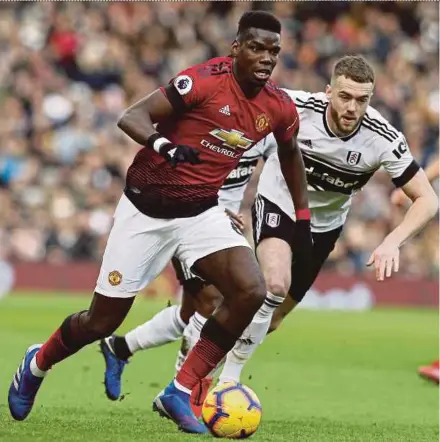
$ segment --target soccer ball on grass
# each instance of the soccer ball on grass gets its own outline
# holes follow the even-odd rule
[[[202,409],[202,416],[203,420],[210,431],[214,436],[222,438],[243,439],[248,437],[255,433],[260,424],[262,413],[261,403],[255,393],[248,387],[242,384],[232,382],[219,385],[210,391],[205,400]]]

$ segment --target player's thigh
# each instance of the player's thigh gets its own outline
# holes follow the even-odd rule
[[[233,298],[237,299],[243,296],[258,297],[263,293],[263,299],[265,295],[264,282],[254,255],[248,243],[221,208],[215,207],[194,218],[190,222],[183,226],[180,237],[182,241],[178,249],[179,257],[189,266],[194,266],[195,271],[206,281],[215,285],[227,301]]]
[[[258,194],[252,212],[252,218],[254,229],[254,237],[256,245],[256,255],[265,280],[268,291],[279,296],[285,296],[290,286],[291,280],[291,264],[292,260],[291,243],[292,234],[294,227],[294,222],[274,203]]]
[[[104,254],[95,292],[108,297],[126,298],[135,296],[141,290],[158,276],[171,259],[177,247],[177,240],[172,233],[172,220],[164,220],[151,218],[139,212],[133,204],[123,195],[115,212],[114,223],[109,236]]]

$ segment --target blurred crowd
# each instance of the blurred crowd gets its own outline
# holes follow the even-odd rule
[[[121,193],[126,170],[139,147],[116,127],[116,120],[125,107],[167,81],[181,69],[215,56],[226,55],[235,36],[238,20],[243,12],[252,8],[272,10],[283,23],[282,53],[274,78],[281,86],[312,91],[323,90],[328,80],[333,62],[340,56],[349,53],[363,53],[377,70],[377,84],[372,104],[400,130],[404,132],[415,157],[423,166],[435,156],[438,148],[439,77],[438,64],[438,5],[434,2],[205,2],[8,2],[0,4],[0,231],[0,259],[56,262],[100,259],[112,221],[113,212]],[[402,210],[390,205],[391,182],[384,173],[379,173],[357,197],[344,235],[328,264],[342,272],[363,272],[370,251],[402,217]],[[438,269],[438,225],[434,223],[403,249],[401,271],[405,275],[436,276]]]

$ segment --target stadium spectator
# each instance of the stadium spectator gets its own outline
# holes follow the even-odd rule
[[[120,195],[126,170],[138,148],[116,126],[117,116],[131,103],[164,82],[182,68],[227,52],[240,14],[251,7],[271,9],[283,22],[282,56],[273,78],[282,86],[313,91],[323,90],[334,60],[345,53],[363,53],[372,63],[377,73],[376,89],[372,104],[406,136],[415,158],[424,166],[438,151],[439,74],[438,65],[438,9],[435,2],[341,2],[317,6],[312,2],[169,2],[146,3],[64,2],[2,3],[0,26],[0,204],[0,237],[2,244],[0,259],[56,262],[97,259],[101,256],[112,220],[113,209]],[[327,265],[344,273],[363,272],[371,249],[402,217],[402,209],[389,206],[389,196],[394,188],[385,175],[377,174],[363,192],[357,195],[347,229]],[[420,236],[402,249],[401,274],[436,278],[438,270],[438,228],[433,222]]]

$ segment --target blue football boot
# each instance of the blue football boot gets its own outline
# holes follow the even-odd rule
[[[37,344],[29,347],[26,352],[22,362],[19,366],[13,378],[13,381],[10,386],[8,396],[9,409],[13,418],[20,421],[25,419],[32,409],[35,399],[35,397],[40,387],[44,377],[38,377],[33,375],[30,369],[31,360],[41,347],[41,344]]]
[[[120,397],[121,391],[121,379],[124,368],[128,361],[118,358],[115,354],[112,346],[112,342],[115,336],[110,336],[100,341],[100,348],[105,360],[106,367],[104,377],[105,389],[107,397],[111,400],[115,401]]]
[[[173,420],[178,426],[180,430],[189,433],[193,433],[204,434],[209,432],[205,425],[198,421],[191,408],[190,403],[190,395],[176,388],[173,380],[153,401],[153,411],[159,413],[160,416]]]

